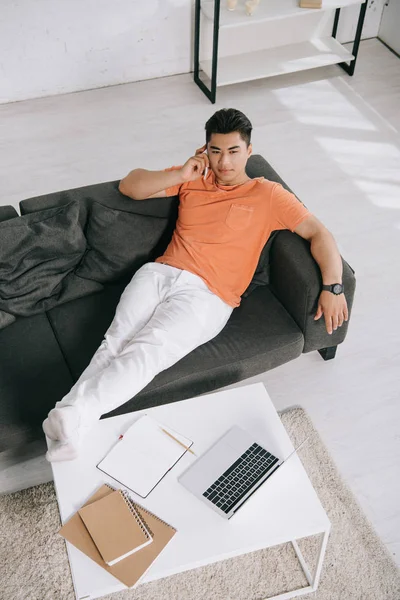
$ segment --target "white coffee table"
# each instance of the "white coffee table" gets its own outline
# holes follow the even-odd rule
[[[177,477],[196,458],[187,453],[145,500],[131,493],[133,500],[144,506],[175,527],[179,531],[144,576],[141,583],[150,581],[250,552],[288,542],[292,543],[309,585],[291,592],[277,595],[272,598],[284,600],[315,591],[318,585],[330,528],[329,520],[298,457],[294,456],[268,481],[260,488],[228,522],[191,494],[177,482]],[[252,433],[257,441],[278,457],[287,457],[294,448],[262,383],[258,383],[107,419],[100,421],[87,440],[82,457],[74,461],[52,464],[53,474],[62,523],[66,522],[84,503],[102,483],[109,483],[116,488],[120,487],[114,480],[98,470],[95,466],[127,428],[142,414],[146,413],[194,440],[193,450],[199,455],[230,427],[237,424]],[[90,600],[127,588],[116,579],[67,542],[71,570],[77,600]],[[315,535],[320,535],[319,553],[315,573],[311,573],[295,540]]]

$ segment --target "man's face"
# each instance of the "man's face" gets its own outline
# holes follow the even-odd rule
[[[241,137],[238,131],[227,134],[212,134],[207,147],[207,152],[211,167],[215,175],[218,182],[224,185],[234,185],[241,182],[245,174],[245,167],[252,150],[251,144],[247,147],[246,143]]]

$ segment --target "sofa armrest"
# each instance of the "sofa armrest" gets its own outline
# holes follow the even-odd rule
[[[319,297],[321,291],[322,279],[320,270],[310,251],[310,243],[294,233],[286,230],[279,232],[276,236],[271,249],[270,260],[270,288],[295,321],[303,333],[305,340],[303,352],[308,352],[338,345],[345,339],[350,321],[346,322],[329,336],[327,332],[323,315],[318,321],[314,321]],[[354,271],[342,257],[343,265],[343,282],[349,311],[349,321],[355,290],[355,280]]]
[[[4,205],[6,206],[0,206],[0,222],[6,221],[20,216],[13,206],[9,205]]]

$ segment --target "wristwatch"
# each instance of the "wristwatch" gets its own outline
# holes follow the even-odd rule
[[[329,291],[335,295],[339,295],[343,293],[344,291],[344,287],[343,285],[339,283],[334,283],[336,284],[326,285],[322,285],[322,290],[324,290]]]

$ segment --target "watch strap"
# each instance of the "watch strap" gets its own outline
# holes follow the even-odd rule
[[[332,293],[336,295],[338,295],[344,292],[344,288],[343,284],[337,283],[333,283],[335,284],[325,285],[323,283],[322,288],[322,290],[326,291],[330,291]],[[335,289],[336,286],[340,286],[341,290],[340,292],[336,292]]]

